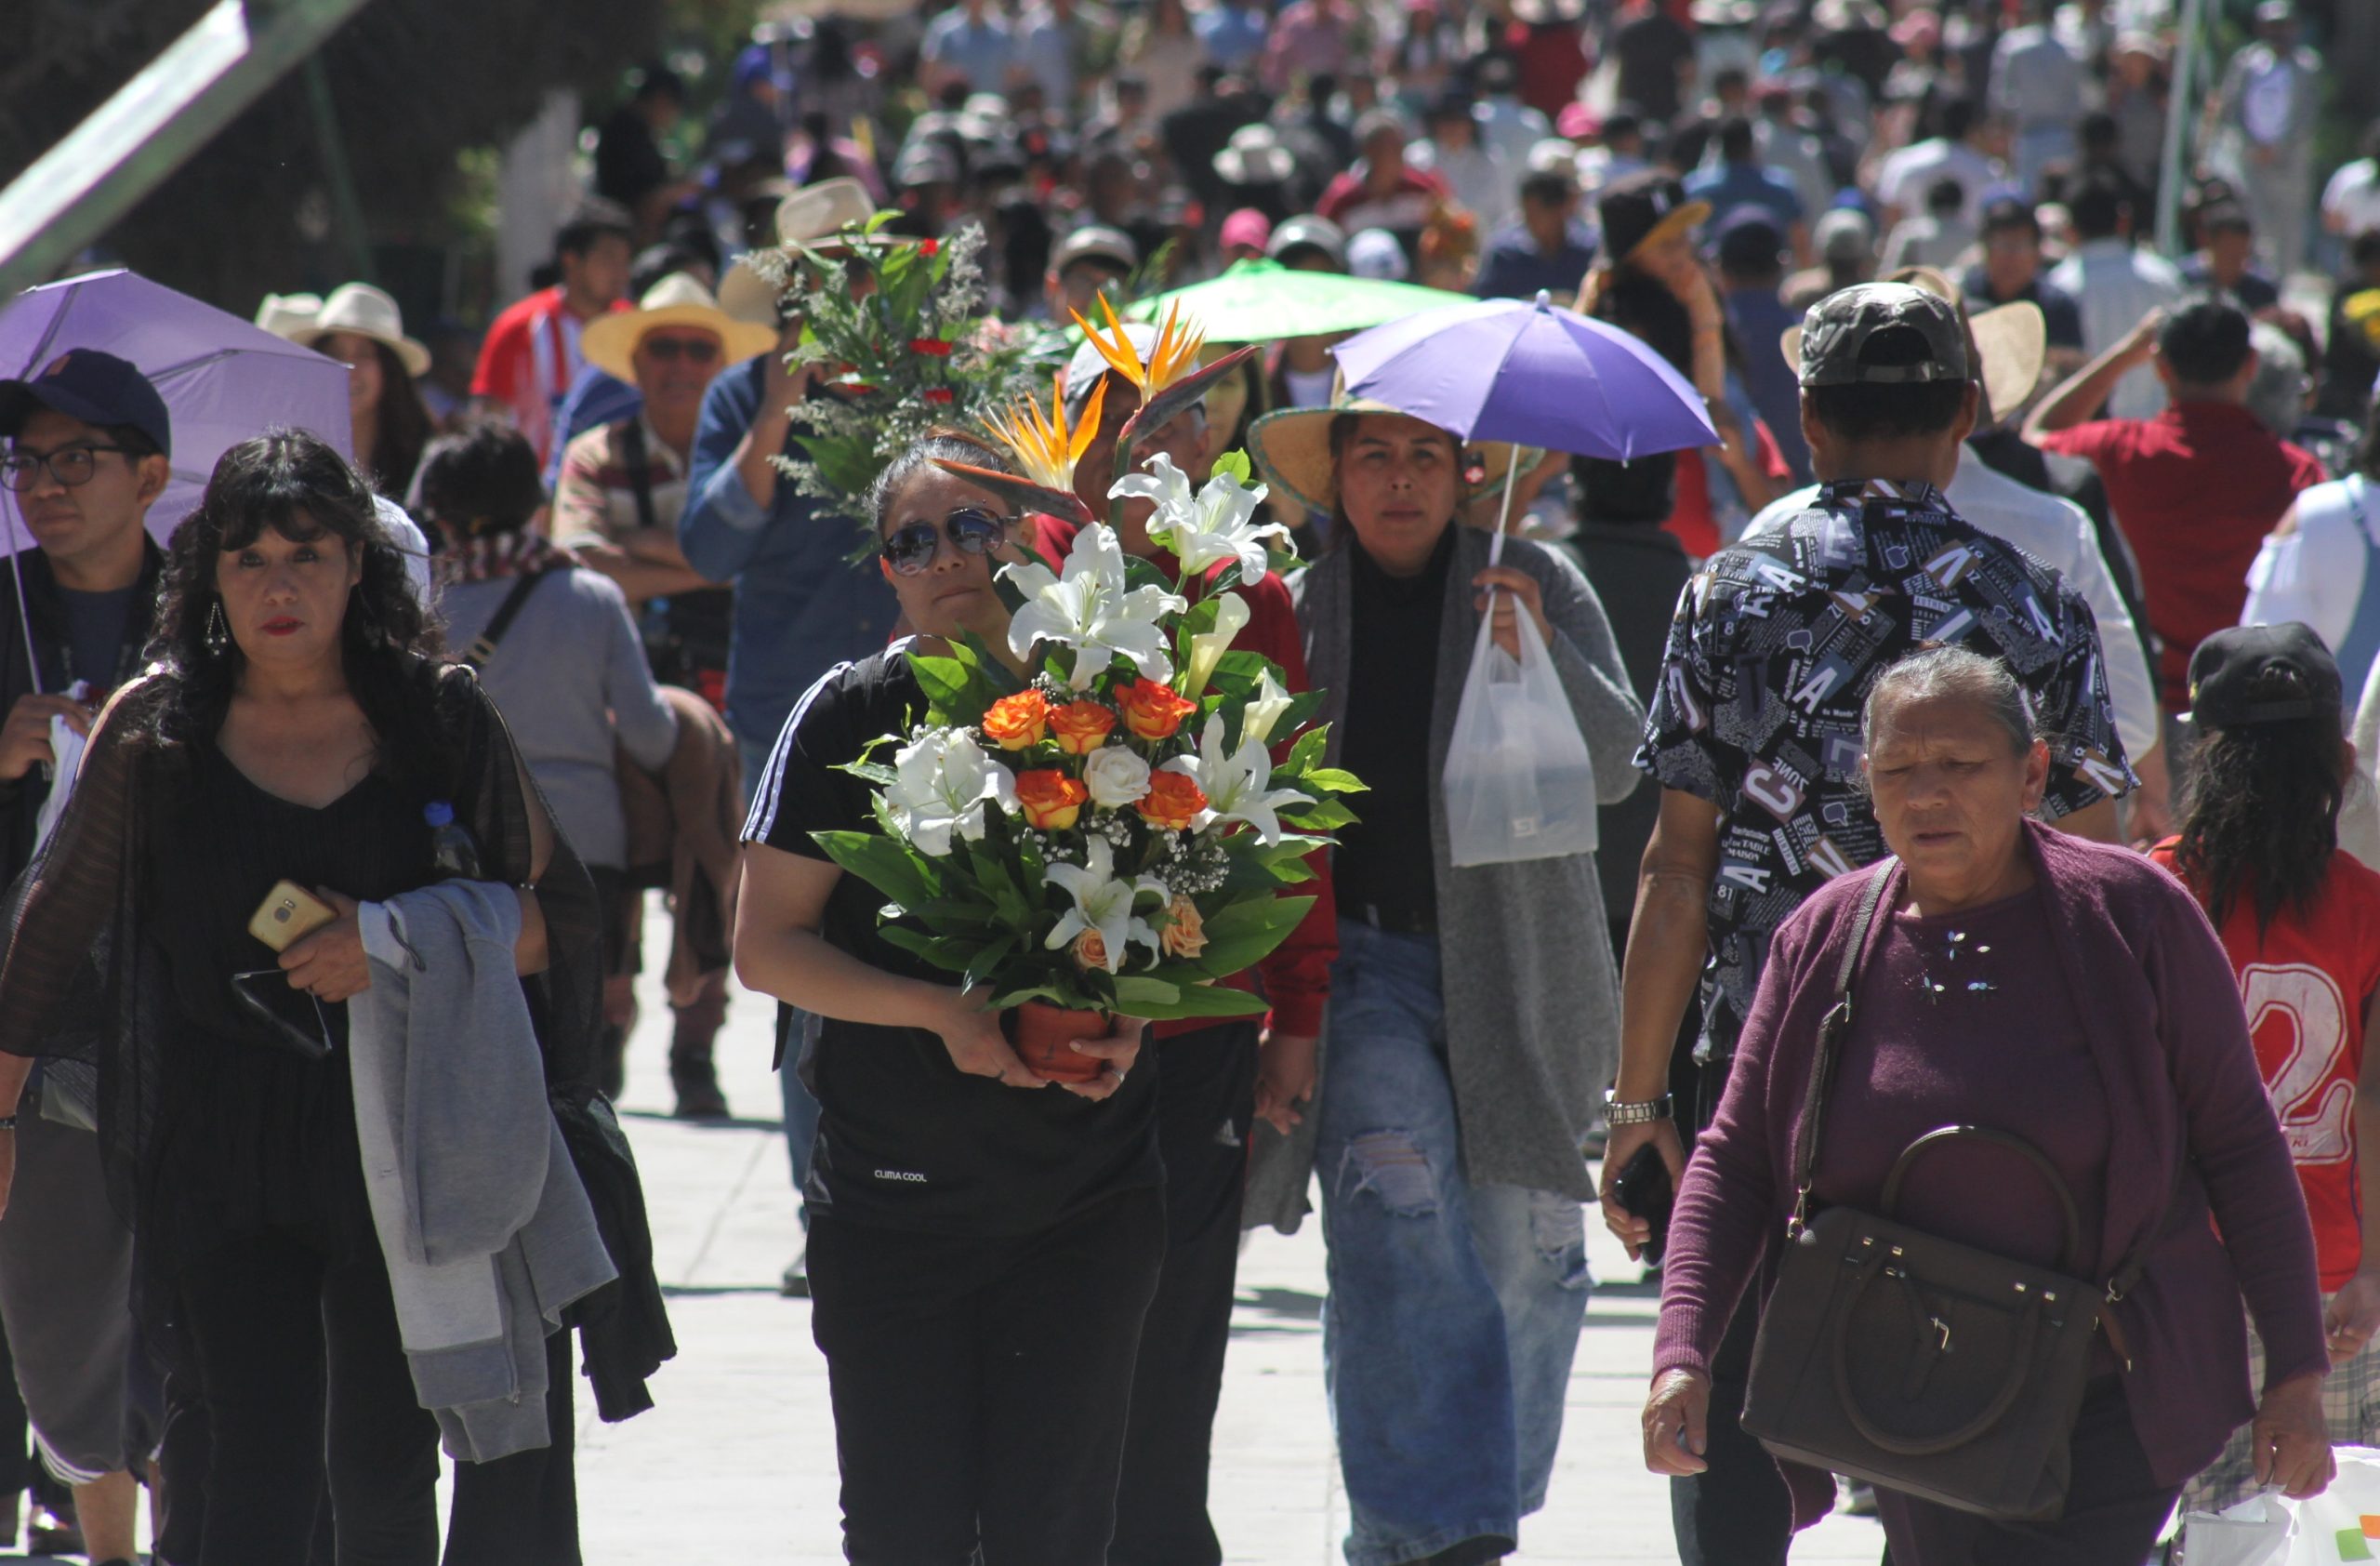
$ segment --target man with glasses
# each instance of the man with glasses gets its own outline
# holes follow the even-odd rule
[[[108,694],[139,670],[164,559],[144,521],[169,481],[170,419],[162,397],[133,365],[105,352],[77,349],[57,355],[31,380],[0,382],[0,435],[9,439],[0,474],[19,520],[18,552],[0,583],[0,878],[12,883],[32,860],[52,819],[49,797]],[[89,1111],[50,1071],[39,1072],[12,1128],[18,1171],[13,1221],[0,1228],[0,1311],[15,1372],[0,1367],[0,1402],[24,1398],[13,1435],[0,1412],[0,1447],[21,1447],[28,1415],[48,1466],[73,1488],[84,1552],[102,1565],[136,1559],[137,1465],[154,1450],[162,1423],[156,1407],[136,1407],[130,1374],[137,1348],[128,1303],[131,1234],[109,1206]]]

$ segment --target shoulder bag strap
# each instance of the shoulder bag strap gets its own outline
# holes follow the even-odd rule
[[[629,418],[621,431],[621,453],[629,482],[640,528],[649,531],[656,526],[651,480],[649,449],[644,437],[642,419],[641,416]]]
[[[539,582],[561,566],[549,566],[519,577],[484,629],[465,650],[458,661],[478,674],[492,658],[501,640]]]
[[[1788,1228],[1789,1238],[1798,1238],[1806,1226],[1808,1201],[1813,1184],[1826,1099],[1842,1039],[1849,1030],[1854,1010],[1854,992],[1874,920],[1885,885],[1890,880],[1895,861],[1888,856],[1874,869],[1861,896],[1835,978],[1836,1002],[1821,1021],[1804,1099],[1801,1127],[1794,1151],[1795,1199]]]

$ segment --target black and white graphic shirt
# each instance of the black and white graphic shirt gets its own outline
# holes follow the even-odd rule
[[[2098,637],[2090,607],[2050,566],[1960,520],[1938,489],[1865,481],[1823,485],[1806,510],[1715,554],[1681,593],[1637,763],[1662,786],[1707,800],[1721,810],[1720,862],[1709,900],[1710,958],[1703,987],[1709,1052],[1726,1057],[1750,1008],[1770,936],[1815,888],[1888,852],[1859,781],[1861,706],[1877,674],[1925,644],[1959,644],[2004,661],[2024,686],[2053,760],[2042,814],[2052,820],[2134,787],[2109,697]]]

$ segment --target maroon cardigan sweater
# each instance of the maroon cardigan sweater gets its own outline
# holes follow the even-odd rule
[[[2246,1368],[2242,1294],[2268,1349],[2267,1387],[2328,1367],[2311,1234],[2297,1180],[2254,1055],[2230,963],[2195,899],[2165,871],[2131,852],[2026,824],[2069,993],[2084,1025],[2110,1105],[2126,1107],[2112,1123],[2097,1280],[2106,1280],[2165,1210],[2184,1155],[2194,1168],[2148,1254],[2143,1281],[2114,1310],[2135,1360],[2125,1383],[2133,1423],[2158,1482],[2177,1486],[2203,1469],[2254,1411]],[[1880,909],[1890,910],[1901,896],[1902,868],[1889,860],[1879,870],[1841,876],[1818,892],[1778,931],[1714,1123],[1699,1138],[1678,1197],[1665,1264],[1654,1374],[1679,1367],[1706,1373],[1730,1318],[1755,1274],[1769,1287],[1792,1197],[1791,1159],[1820,1018],[1832,1004],[1834,975],[1870,873],[1891,875]],[[1820,1517],[1833,1495],[1790,1468],[1800,1527]],[[1880,913],[1870,933],[1871,957],[1888,922]],[[1835,1121],[1830,1135],[1858,1135],[1863,1128]]]

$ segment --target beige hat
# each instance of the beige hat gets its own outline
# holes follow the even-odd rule
[[[1371,399],[1347,396],[1342,385],[1335,389],[1332,404],[1322,407],[1278,410],[1262,417],[1250,427],[1248,450],[1267,481],[1308,511],[1329,512],[1336,503],[1334,460],[1329,443],[1331,424],[1342,416],[1365,413],[1402,415],[1404,411]],[[1465,501],[1488,493],[1503,482],[1518,449],[1502,442],[1473,442],[1462,445],[1464,477],[1459,498]]]
[[[267,294],[256,312],[255,324],[269,333],[285,338],[311,325],[321,310],[324,302],[320,296],[310,293],[295,293],[286,295]]]
[[[749,257],[738,257],[721,280],[716,299],[720,308],[730,317],[744,324],[763,326],[774,333],[780,326],[779,300],[782,291],[779,285],[767,280],[756,271]]]
[[[1243,186],[1277,183],[1288,179],[1295,168],[1294,156],[1271,126],[1260,123],[1243,126],[1232,133],[1226,147],[1210,160],[1216,175],[1228,184]]]
[[[2031,399],[2039,385],[2046,358],[2046,321],[2038,304],[2021,299],[1977,312],[1968,311],[1963,292],[1941,270],[1930,267],[1901,268],[1884,281],[1911,285],[1956,304],[1972,336],[1986,403],[1984,420],[1991,423],[2013,415]],[[1800,325],[1784,332],[1779,343],[1789,365],[1799,367]]]
[[[299,346],[317,347],[323,338],[337,332],[364,336],[394,351],[409,374],[419,377],[429,370],[432,358],[426,346],[405,335],[400,308],[392,297],[369,284],[350,283],[339,287],[323,300],[311,323],[283,334]]]
[[[795,190],[779,204],[776,216],[777,234],[782,245],[798,248],[813,247],[836,236],[847,225],[866,222],[877,213],[877,205],[857,179],[838,177]]]
[[[681,272],[666,275],[644,295],[635,310],[609,313],[586,325],[581,338],[582,353],[588,362],[628,383],[635,382],[634,355],[646,333],[663,326],[687,326],[715,333],[722,341],[722,365],[738,363],[771,349],[779,338],[776,330],[739,320],[723,311],[697,280]]]

